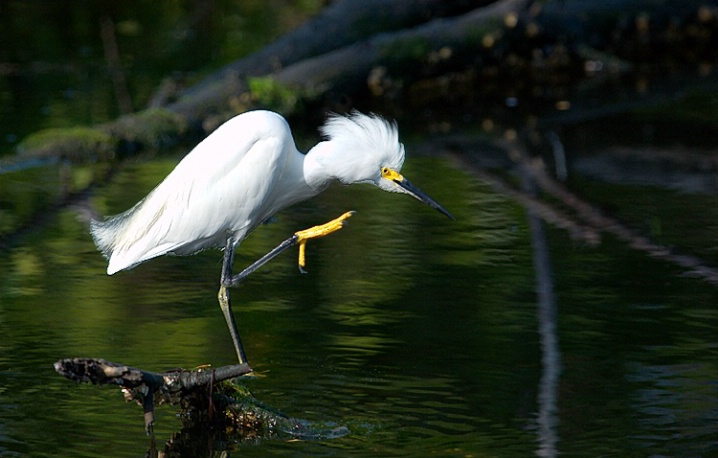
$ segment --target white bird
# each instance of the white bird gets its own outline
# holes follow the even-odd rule
[[[344,184],[371,183],[386,191],[409,194],[453,219],[447,210],[414,186],[399,173],[405,158],[404,146],[399,142],[396,125],[374,114],[365,115],[355,111],[347,116],[331,115],[320,129],[324,139],[304,155],[297,150],[288,124],[282,116],[274,112],[258,110],[240,114],[226,122],[193,149],[158,186],[136,205],[125,212],[91,224],[91,232],[96,245],[109,261],[107,269],[108,276],[164,254],[187,255],[209,248],[225,248],[221,280],[220,303],[232,335],[240,364],[246,361],[229,303],[226,287],[235,285],[248,274],[290,246],[300,243],[300,269],[303,264],[303,249],[307,239],[322,236],[340,228],[348,213],[325,225],[298,232],[237,276],[232,276],[233,257],[237,246],[264,221],[282,209],[319,194],[332,182],[337,180]]]

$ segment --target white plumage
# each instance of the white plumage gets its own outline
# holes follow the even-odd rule
[[[103,222],[92,221],[91,231],[96,245],[109,260],[107,271],[109,275],[164,254],[186,255],[211,247],[222,248],[230,241],[233,248],[265,220],[282,209],[320,193],[334,180],[347,184],[362,182],[371,183],[387,191],[407,193],[449,216],[445,209],[413,186],[398,173],[404,163],[404,146],[399,142],[396,125],[378,116],[354,112],[348,116],[331,115],[321,130],[325,138],[305,155],[297,150],[286,120],[278,114],[270,111],[251,111],[237,116],[225,123],[192,150],[161,183],[140,202],[124,213],[110,217]]]

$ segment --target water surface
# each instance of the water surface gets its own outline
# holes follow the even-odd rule
[[[420,158],[414,152],[433,139],[426,129],[400,119],[408,157],[403,173],[457,216],[453,222],[408,197],[383,193],[369,186],[333,187],[316,199],[284,211],[241,244],[236,268],[255,260],[293,232],[356,209],[348,228],[308,245],[308,275],[298,273],[295,251],[285,254],[257,272],[232,294],[236,317],[256,377],[243,382],[261,402],[323,430],[345,427],[347,435],[295,441],[288,437],[194,444],[177,453],[181,456],[220,456],[223,450],[242,456],[450,456],[641,456],[709,457],[718,455],[718,296],[716,287],[663,259],[656,259],[607,234],[595,245],[572,239],[567,232],[535,220],[527,210],[468,171],[444,159]],[[218,250],[182,258],[164,257],[111,277],[87,230],[92,210],[106,215],[126,210],[155,186],[189,148],[179,148],[167,156],[139,155],[75,205],[52,210],[63,183],[54,167],[0,175],[0,236],[27,227],[0,248],[0,456],[139,457],[160,449],[181,427],[175,407],[158,407],[155,444],[145,435],[141,407],[124,403],[118,389],[73,384],[54,373],[52,364],[61,357],[98,357],[150,370],[235,363],[234,351],[216,297],[221,260]],[[612,116],[558,129],[569,159],[568,188],[641,235],[682,253],[698,256],[710,266],[718,265],[715,237],[718,221],[714,174],[701,172],[690,188],[670,164],[658,169],[618,168],[636,181],[604,170],[605,152],[623,148],[630,155],[680,146],[711,158],[717,139],[667,109],[659,123],[640,123],[632,116]],[[119,115],[97,30],[104,5],[10,1],[0,4],[1,59],[11,64],[0,77],[0,154],[8,155],[23,136],[40,129],[101,123]],[[322,2],[254,2],[128,3],[114,4],[117,36],[138,108],[170,72],[187,80],[251,51],[319,9]],[[474,106],[466,117],[476,130],[494,108]],[[435,107],[433,125],[460,125]],[[712,105],[700,92],[685,109]],[[314,131],[298,133],[306,145],[317,140]],[[72,167],[74,176],[89,176],[88,168]],[[35,210],[47,206],[44,218],[34,218]],[[514,112],[504,116],[522,124]]]
[[[340,438],[293,442],[283,438],[222,445],[246,455],[439,456],[526,456],[542,450],[571,456],[630,455],[706,456],[715,451],[717,320],[715,288],[695,279],[679,278],[673,268],[608,239],[595,248],[571,241],[560,229],[544,228],[556,298],[553,327],[539,321],[530,224],[524,209],[439,159],[410,159],[404,172],[457,216],[456,223],[404,196],[385,194],[368,186],[334,187],[317,199],[282,212],[275,221],[258,229],[241,247],[237,263],[248,264],[297,229],[318,223],[349,209],[358,210],[347,229],[309,244],[308,275],[298,273],[294,252],[278,258],[234,292],[235,311],[250,360],[259,377],[245,382],[257,398],[289,415],[322,425],[346,426],[350,433]],[[117,389],[76,385],[54,374],[52,363],[59,358],[79,356],[100,357],[150,370],[234,363],[233,347],[215,299],[221,254],[212,250],[193,257],[165,257],[108,278],[105,262],[89,238],[83,211],[69,207],[55,214],[48,225],[29,232],[0,259],[0,347],[0,446],[3,456],[106,456],[140,456],[150,448],[139,406],[124,403]],[[90,200],[92,205],[107,214],[123,210],[173,166],[174,159],[128,165]],[[173,407],[159,407],[157,436],[160,443],[181,427]],[[547,328],[554,365],[544,351]]]

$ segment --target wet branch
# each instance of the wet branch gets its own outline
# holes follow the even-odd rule
[[[215,384],[250,373],[252,369],[246,364],[226,366],[214,369],[179,370],[157,373],[111,362],[103,359],[83,358],[71,358],[57,361],[54,365],[55,370],[61,375],[73,381],[104,385],[117,385],[122,387],[126,400],[135,400],[143,405],[145,418],[145,427],[148,432],[152,430],[154,419],[154,403],[178,404],[190,394],[197,391],[210,392]]]

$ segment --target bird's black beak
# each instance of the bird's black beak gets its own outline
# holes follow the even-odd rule
[[[386,179],[394,183],[401,188],[406,193],[440,212],[453,220],[455,220],[454,216],[450,213],[441,205],[406,179],[399,173],[389,167],[385,167],[381,170],[382,178]]]
[[[408,194],[427,205],[435,209],[455,221],[455,217],[441,205],[406,179],[401,177],[403,179],[394,179],[393,181],[399,186]]]

